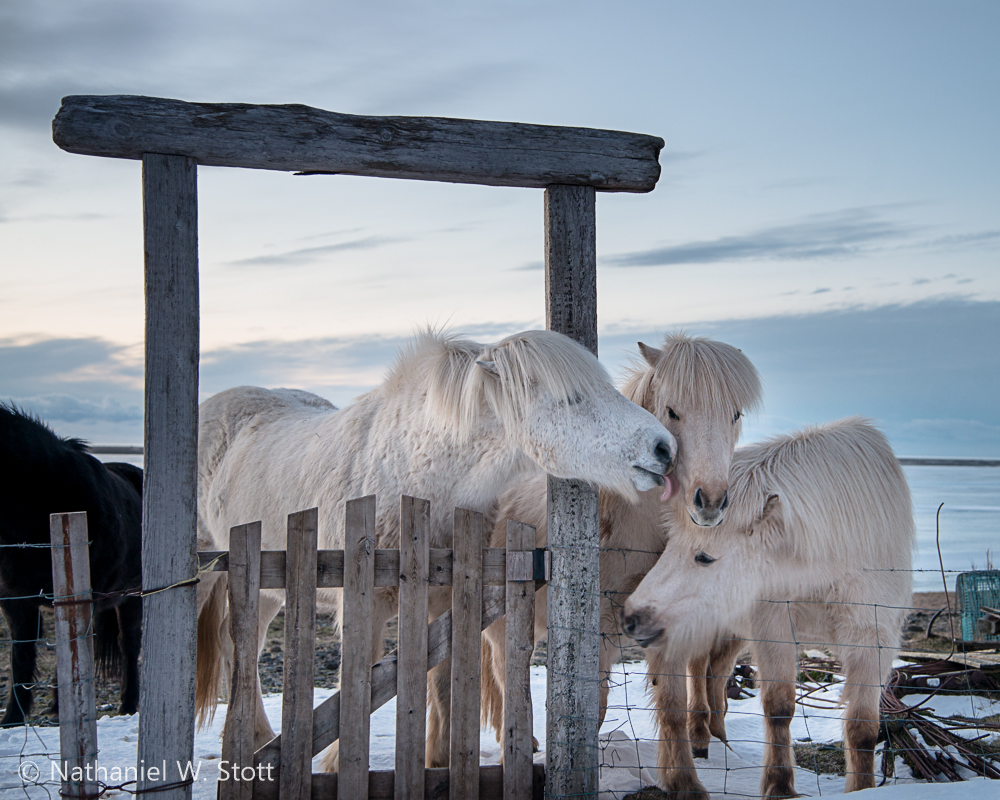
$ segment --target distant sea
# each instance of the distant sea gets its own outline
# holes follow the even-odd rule
[[[941,532],[941,551],[949,591],[954,589],[956,576],[959,572],[987,568],[988,550],[993,564],[1000,568],[1000,467],[940,467],[912,466],[904,468],[911,490],[917,531],[918,547],[914,557],[914,591],[942,591],[942,582],[935,540],[935,517],[939,504],[944,503],[940,518]],[[142,457],[101,455],[101,459],[107,461],[125,461],[142,466]]]

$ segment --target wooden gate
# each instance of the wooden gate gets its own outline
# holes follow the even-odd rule
[[[246,765],[249,779],[220,783],[220,797],[235,800],[318,798],[542,798],[545,767],[532,764],[532,721],[525,699],[529,684],[536,584],[547,578],[545,553],[535,550],[535,530],[531,526],[509,521],[506,548],[484,548],[483,515],[455,508],[453,549],[430,549],[430,502],[405,496],[400,499],[400,549],[375,549],[375,496],[347,501],[345,550],[317,550],[317,508],[288,516],[287,551],[260,551],[261,523],[256,522],[232,528],[229,552],[199,552],[202,568],[229,571],[230,630],[234,646],[230,701],[224,730],[222,759],[233,765]],[[256,704],[259,590],[286,589],[282,733],[255,753],[252,747]],[[479,766],[481,631],[506,613],[505,765]],[[316,588],[344,589],[340,690],[313,710]],[[447,659],[452,660],[450,767],[424,769],[427,671]],[[371,666],[374,587],[399,587],[399,647]],[[397,696],[395,770],[369,771],[369,714]],[[452,586],[452,609],[427,625],[428,587]],[[340,773],[311,773],[312,757],[339,739]]]

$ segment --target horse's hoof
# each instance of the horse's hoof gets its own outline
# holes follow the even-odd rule
[[[692,747],[692,754],[694,758],[699,759],[707,759],[709,751],[708,747]]]
[[[23,726],[25,723],[23,718],[19,720],[14,718],[10,718],[4,717],[2,721],[0,721],[0,728],[7,728]]]

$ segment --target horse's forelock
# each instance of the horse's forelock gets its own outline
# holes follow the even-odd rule
[[[703,408],[720,417],[727,417],[737,411],[750,412],[760,409],[762,392],[759,374],[748,358],[738,349],[730,345],[704,337],[691,337],[683,333],[666,335],[655,366],[636,362],[622,392],[634,402],[642,402],[644,398],[632,395],[648,393],[651,388],[664,395],[662,400],[692,407]]]

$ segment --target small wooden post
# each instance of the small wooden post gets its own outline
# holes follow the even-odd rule
[[[234,647],[230,699],[223,731],[222,756],[230,773],[253,764],[255,717],[258,700],[258,674],[257,670],[259,611],[261,523],[256,522],[231,528],[228,576],[230,633]],[[253,800],[253,780],[245,781],[239,776],[234,780],[219,783],[220,800]]]
[[[55,632],[60,731],[60,754],[62,771],[84,769],[84,781],[63,780],[60,795],[66,798],[87,798],[96,796],[97,736],[94,677],[94,654],[87,516],[85,512],[50,514]]]
[[[457,798],[476,798],[479,790],[481,659],[483,515],[456,507],[454,514],[453,541],[454,562],[452,584],[451,719],[450,756],[450,794]]]
[[[430,502],[402,495],[400,503],[399,634],[397,669],[396,741],[394,797],[398,800],[423,797],[425,784],[426,682],[428,651],[428,589],[430,532],[429,528]]]
[[[546,797],[596,796],[598,789],[598,676],[600,639],[599,590],[598,492],[583,482],[548,478],[547,542],[551,555],[551,576],[547,591],[547,706]],[[554,184],[545,190],[545,272],[547,328],[570,336],[597,354],[596,293],[596,237],[595,188]]]
[[[195,717],[196,587],[192,584],[168,589],[197,575],[197,441],[199,330],[196,161],[183,156],[147,154],[143,156],[146,315],[143,546],[142,559],[143,589],[153,592],[144,598],[138,753],[139,792],[156,791],[156,800],[188,800],[193,789],[176,771],[176,764],[186,767],[193,758]],[[166,762],[169,774],[162,776],[147,767]],[[177,787],[159,792],[161,785],[179,783]]]
[[[314,508],[289,515],[287,531],[285,627],[282,703],[282,741],[279,786],[281,800],[294,800],[310,796],[313,728],[313,699],[317,574],[318,509]]]
[[[506,557],[507,565],[505,639],[505,692],[503,701],[504,729],[504,800],[530,800],[533,796],[533,777],[532,754],[533,743],[530,683],[530,666],[534,639],[535,587],[533,558],[537,532],[533,526],[509,520],[507,524]]]
[[[344,579],[340,705],[340,733],[338,797],[347,800],[368,800],[369,764],[373,619],[376,499],[373,495],[346,502],[346,530],[344,554]]]

